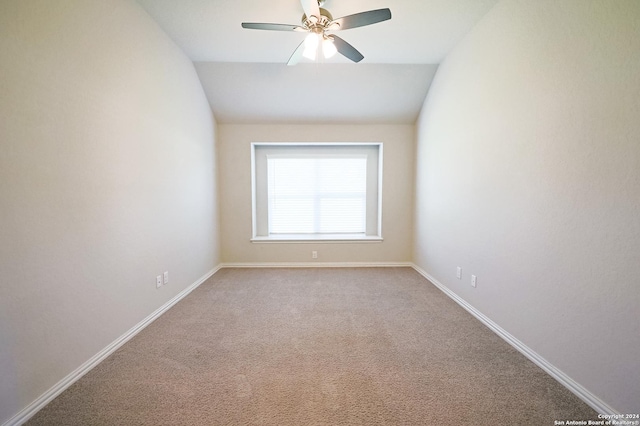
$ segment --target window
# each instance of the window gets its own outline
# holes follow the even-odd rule
[[[322,144],[293,144],[253,143],[252,148],[253,208],[253,241],[291,241],[318,240],[345,241],[356,240],[381,241],[381,220],[382,144],[361,143],[341,144],[330,143]]]

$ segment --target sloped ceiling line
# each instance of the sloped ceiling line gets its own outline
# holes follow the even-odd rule
[[[413,123],[417,118],[438,65],[446,55],[495,4],[496,0],[326,0],[324,7],[337,17],[379,8],[390,8],[393,16],[391,20],[369,26],[341,32],[341,36],[364,54],[365,58],[360,64],[353,64],[338,55],[322,64],[303,63],[291,68],[285,65],[290,55],[305,36],[298,33],[246,30],[241,28],[241,22],[265,22],[297,24],[303,14],[299,0],[272,0],[268,2],[211,0],[137,0],[194,63],[217,121],[224,123]]]

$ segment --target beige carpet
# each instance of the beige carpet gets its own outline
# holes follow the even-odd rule
[[[27,424],[34,425],[553,425],[555,420],[595,420],[598,414],[481,324],[410,268],[316,269],[223,269],[44,408]]]

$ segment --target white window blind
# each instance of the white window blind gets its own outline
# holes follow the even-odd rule
[[[381,241],[382,143],[252,143],[252,241],[359,240]]]
[[[319,157],[275,158],[267,156],[269,234],[309,234],[324,233],[337,234],[341,233],[364,234],[366,229],[367,161],[366,156],[330,157]]]

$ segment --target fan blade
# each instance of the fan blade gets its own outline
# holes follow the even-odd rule
[[[332,22],[329,26],[331,30],[337,31],[338,30],[343,30],[365,26],[391,19],[391,12],[389,8],[372,10],[342,17],[334,20]],[[333,24],[337,24],[340,26],[332,28]]]
[[[300,60],[302,58],[303,54],[305,48],[304,41],[299,44],[299,45],[288,60],[287,65],[290,66],[296,65]]]
[[[317,0],[301,0],[301,4],[304,11],[308,19],[312,16],[316,16],[317,21],[321,16]]]
[[[242,28],[249,29],[263,30],[282,31],[307,31],[298,25],[283,24],[263,23],[242,23]]]
[[[365,57],[361,53],[350,44],[339,37],[335,35],[329,36],[332,38],[335,46],[338,52],[349,59],[356,63],[361,61]]]

